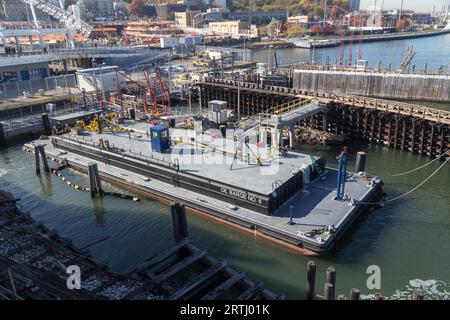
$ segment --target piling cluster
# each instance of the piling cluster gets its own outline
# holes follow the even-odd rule
[[[315,262],[311,261],[307,263],[307,287],[306,300],[385,300],[386,298],[381,293],[377,292],[370,296],[370,298],[364,298],[360,290],[356,288],[352,288],[349,293],[348,297],[344,294],[338,294],[336,297],[336,269],[331,266],[327,268],[326,273],[325,282],[323,288],[323,294],[321,295],[316,293],[316,266]],[[417,288],[413,293],[411,300],[424,300],[425,297],[423,291]]]

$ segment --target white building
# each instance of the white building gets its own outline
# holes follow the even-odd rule
[[[288,18],[288,23],[303,24],[307,24],[309,22],[308,17],[307,15],[298,15],[296,16],[292,16]]]

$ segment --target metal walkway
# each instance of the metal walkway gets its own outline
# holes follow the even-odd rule
[[[65,24],[68,28],[77,30],[88,38],[93,28],[88,24],[71,14],[67,11],[56,6],[44,0],[21,0],[26,3],[27,3],[48,14],[48,15]]]
[[[312,100],[310,101],[301,101],[298,103],[289,102],[283,105],[277,107],[278,109],[276,114],[279,116],[267,117],[261,121],[261,126],[267,126],[276,128],[293,127],[297,123],[305,119],[321,112],[326,111],[326,105],[317,100]]]
[[[316,98],[321,102],[326,104],[331,103],[342,104],[360,108],[371,109],[396,114],[414,117],[418,119],[431,121],[437,123],[450,125],[450,111],[431,108],[421,105],[403,102],[352,95],[321,92],[315,92],[290,88],[273,86],[261,85],[254,83],[244,82],[240,82],[239,86],[241,91],[255,93],[259,93],[275,95],[286,96],[297,99],[302,98]],[[238,81],[207,78],[204,81],[198,84],[199,86],[206,85],[213,85],[216,87],[220,87],[233,90],[238,90]]]
[[[67,59],[86,58],[103,58],[144,57],[148,63],[165,58],[170,54],[167,52],[161,52],[158,50],[152,48],[132,47],[91,47],[87,48],[63,49],[54,50],[44,53],[37,52],[25,53],[14,55],[0,56],[0,67],[33,63],[57,61]]]

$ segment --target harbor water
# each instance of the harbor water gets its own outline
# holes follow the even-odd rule
[[[306,291],[306,263],[310,260],[316,261],[318,273],[317,290],[321,294],[326,267],[333,265],[337,270],[337,293],[348,293],[351,288],[359,288],[365,295],[380,292],[391,298],[406,298],[417,287],[424,289],[428,298],[450,298],[450,165],[446,165],[429,181],[420,188],[403,199],[388,203],[382,208],[365,215],[339,243],[336,249],[327,256],[309,258],[273,243],[194,214],[188,213],[188,224],[190,236],[195,245],[205,249],[216,258],[226,260],[229,265],[244,272],[253,279],[262,281],[267,288],[293,299],[304,299]],[[21,144],[0,150],[0,189],[9,191],[19,198],[23,209],[50,228],[54,228],[63,236],[71,239],[81,247],[109,236],[109,238],[89,248],[95,259],[109,264],[114,271],[123,272],[129,271],[148,258],[173,244],[172,228],[168,205],[145,198],[140,203],[108,197],[92,200],[88,193],[75,191],[53,175],[35,175],[33,156],[21,151]],[[402,195],[416,186],[441,166],[442,162],[436,161],[423,169],[410,174],[394,177],[393,174],[405,172],[423,165],[432,160],[425,157],[360,142],[352,142],[349,146],[350,155],[349,169],[353,170],[356,151],[366,151],[368,160],[366,170],[381,177],[385,183],[385,190],[390,198]],[[393,66],[401,60],[401,46],[414,45],[418,52],[417,61],[418,68],[427,62],[436,67],[450,64],[450,35],[436,37],[402,41],[364,44],[364,51],[372,56],[365,58],[372,62],[392,59]],[[315,153],[320,152],[325,155],[329,166],[337,167],[336,157],[339,153],[339,147],[297,146],[298,151]],[[279,50],[280,63],[284,63],[308,59],[309,51],[300,49]],[[379,266],[381,271],[381,288],[372,290],[367,287],[367,268],[372,265]],[[72,181],[87,186],[87,176],[71,170],[65,170],[64,174]],[[314,52],[322,59],[339,53],[339,48],[329,48]],[[106,184],[105,190],[126,190],[116,185]],[[267,52],[257,52],[260,62],[267,58]],[[450,110],[450,106],[435,104],[432,106]]]
[[[439,36],[391,41],[362,43],[362,59],[367,60],[370,66],[374,67],[380,64],[383,69],[388,69],[390,63],[392,71],[399,67],[402,60],[407,51],[408,47],[412,47],[416,50],[416,54],[411,64],[411,71],[414,64],[417,70],[424,70],[427,65],[427,70],[432,70],[437,71],[442,66],[444,66],[444,71],[450,71],[450,61],[449,57],[450,49],[450,34],[439,35]],[[277,50],[278,63],[281,65],[312,61],[324,65],[327,61],[331,64],[339,63],[340,57],[340,46],[336,47],[317,49],[313,50],[297,48],[293,49],[281,49]],[[269,50],[252,52],[252,59],[265,63],[269,63]],[[359,45],[356,37],[353,45],[352,58],[354,65],[358,57]],[[343,64],[348,64],[350,47],[349,44],[345,44]]]

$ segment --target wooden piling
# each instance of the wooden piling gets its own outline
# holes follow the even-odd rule
[[[422,290],[418,289],[414,290],[414,291],[412,295],[412,300],[424,300],[424,294]]]
[[[185,206],[182,204],[176,202],[171,204],[171,212],[173,229],[174,237],[176,241],[179,241],[188,237],[188,232]]]
[[[326,273],[326,282],[327,283],[331,284],[331,286],[328,286],[329,293],[328,291],[328,293],[332,299],[329,299],[328,295],[327,297],[327,292],[324,292],[325,299],[330,300],[335,300],[335,296],[336,278],[336,272],[335,268],[330,266],[330,267],[327,268]],[[328,284],[324,284],[326,288]]]
[[[365,172],[366,157],[366,153],[361,151],[357,153],[355,171],[356,173],[363,172]]]
[[[327,300],[335,300],[334,291],[335,293],[335,288],[333,284],[328,282],[325,282],[324,291],[324,299]]]
[[[360,290],[356,289],[357,288],[352,288],[350,291],[350,300],[359,300],[360,298]]]
[[[46,136],[50,136],[52,135],[52,131],[50,123],[50,121],[48,113],[46,113],[42,114],[43,125],[44,127],[44,132]]]
[[[330,267],[327,268],[326,273],[326,281],[334,285],[336,284],[336,272],[335,268],[330,266]]]
[[[40,168],[40,161],[42,158],[42,162],[43,166],[45,172],[50,172],[49,166],[48,163],[45,152],[44,145],[42,144],[37,144],[34,146],[35,162],[36,173],[39,174],[41,173]]]
[[[315,296],[315,285],[316,269],[316,265],[313,261],[309,261],[307,264],[307,292],[306,299],[309,300],[314,300]]]
[[[88,170],[89,186],[91,197],[93,198],[97,195],[101,197],[104,194],[102,189],[100,176],[99,173],[97,163],[89,163],[88,166]]]

